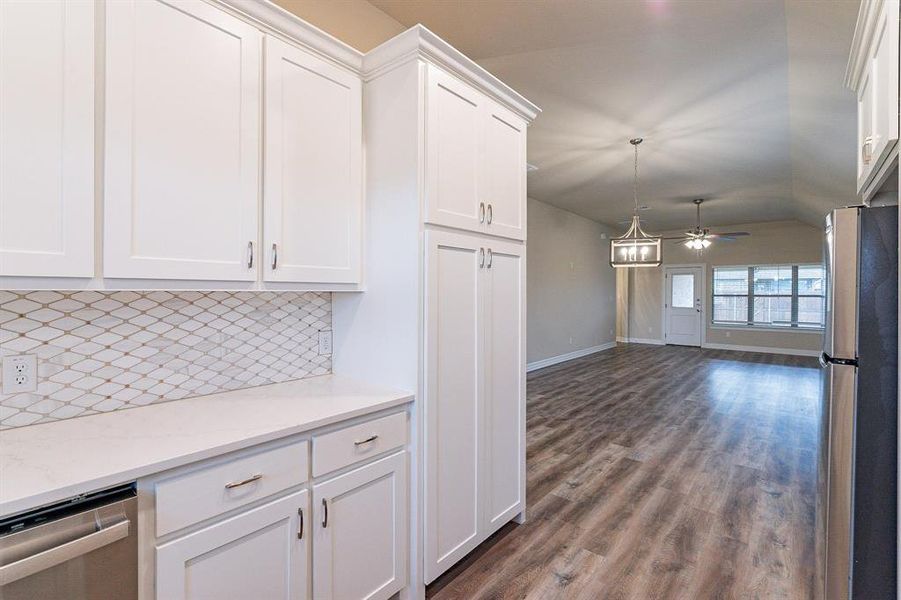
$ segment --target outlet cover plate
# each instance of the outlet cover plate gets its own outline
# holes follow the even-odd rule
[[[319,355],[332,355],[332,331],[320,331],[319,334],[318,344],[319,348]]]
[[[35,391],[37,386],[36,359],[36,355],[30,354],[23,355],[4,356],[2,360],[2,394],[10,394]]]

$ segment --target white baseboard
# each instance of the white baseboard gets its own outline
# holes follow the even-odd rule
[[[616,343],[615,341],[575,351],[565,354],[551,357],[528,363],[525,371],[529,372],[546,367],[592,354],[615,347]]]
[[[776,354],[784,355],[807,356],[816,357],[820,355],[820,351],[816,350],[794,349],[757,346],[750,346],[726,344],[714,343],[706,343],[702,346],[708,349],[713,349],[737,351]]]
[[[655,345],[665,345],[664,341],[660,339],[633,338],[625,337],[617,337],[617,342],[624,343],[648,344]]]

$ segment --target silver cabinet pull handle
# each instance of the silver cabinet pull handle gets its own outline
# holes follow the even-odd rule
[[[374,441],[380,436],[377,435],[371,435],[371,436],[365,439],[353,442],[356,447],[357,446],[363,445]]]
[[[130,529],[130,521],[126,519],[106,527],[100,528],[89,534],[39,552],[13,562],[0,566],[0,587],[39,572],[46,570],[127,537]]]
[[[479,252],[479,268],[483,268],[485,265],[485,249],[480,247]]]
[[[277,244],[273,242],[272,247],[272,260],[271,267],[273,271],[276,270],[278,261]]]
[[[479,220],[480,224],[485,222],[486,209],[485,204],[484,202],[480,202],[479,207]]]
[[[864,140],[861,150],[863,164],[869,164],[872,159],[871,148],[873,140],[873,136],[867,136]]]
[[[303,539],[304,527],[304,519],[303,508],[298,508],[299,524],[297,535],[297,539]]]
[[[487,251],[487,268],[491,269],[492,265],[493,259],[493,254],[491,249],[489,248]]]
[[[489,225],[492,223],[493,217],[493,209],[491,204],[489,203],[487,206],[487,222]]]
[[[262,479],[263,475],[262,473],[259,473],[240,481],[227,483],[225,486],[226,489],[232,489],[243,486]]]
[[[328,523],[328,506],[327,499],[323,498],[322,501],[323,514],[322,525],[323,528],[326,528]]]
[[[249,241],[247,247],[248,256],[247,259],[247,268],[249,269],[253,267],[253,261],[254,257],[253,252],[253,241]]]

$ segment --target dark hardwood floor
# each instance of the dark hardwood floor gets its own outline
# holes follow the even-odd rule
[[[521,526],[511,523],[430,586],[427,596],[438,600],[482,598],[687,599],[754,598],[814,598],[814,518],[819,370],[815,359],[668,346],[622,345],[614,349],[535,372],[528,377],[527,522]]]

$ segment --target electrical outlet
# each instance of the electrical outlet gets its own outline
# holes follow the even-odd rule
[[[318,340],[319,350],[319,355],[332,355],[332,331],[320,331]]]
[[[3,376],[2,387],[2,393],[7,394],[35,391],[37,384],[36,361],[36,355],[17,355],[13,356],[5,356],[2,360],[2,372]]]

